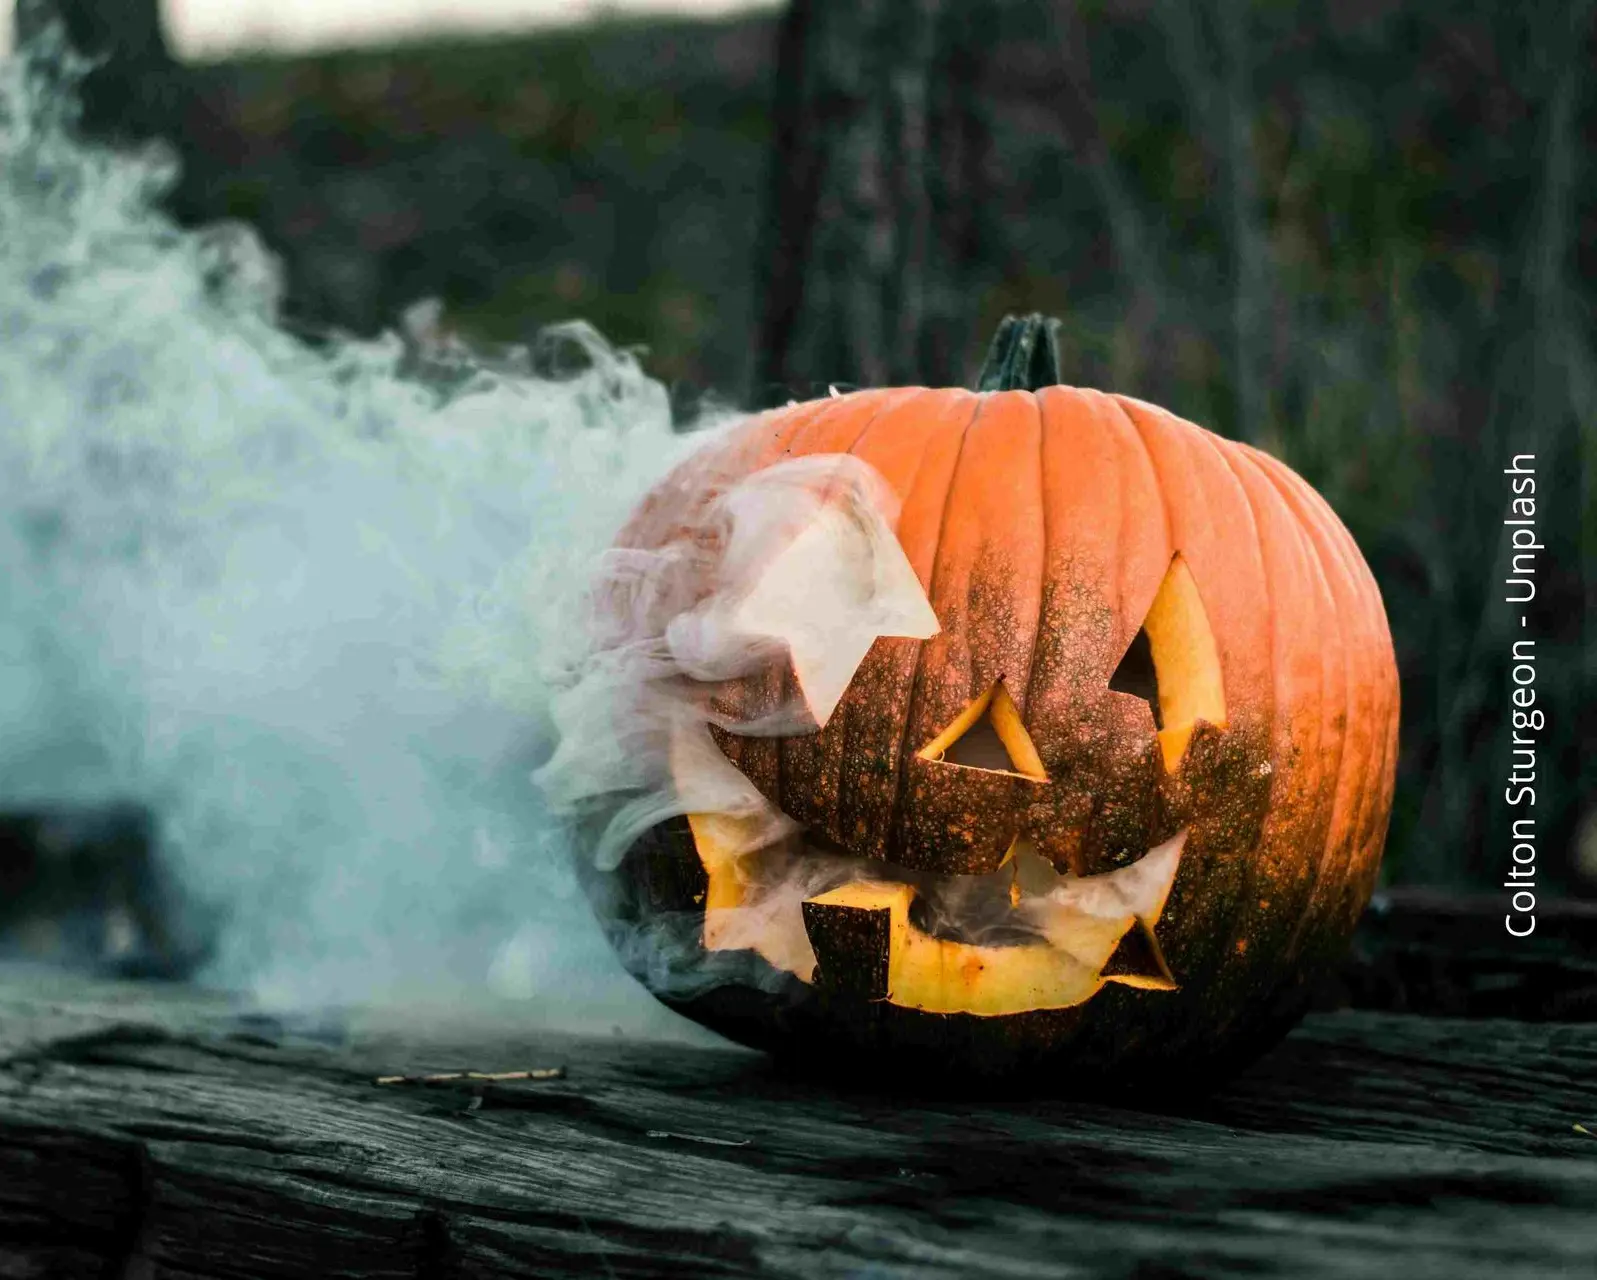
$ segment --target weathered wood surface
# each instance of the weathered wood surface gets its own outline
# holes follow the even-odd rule
[[[324,1037],[237,1014],[225,999],[182,988],[89,982],[34,970],[0,970],[0,1277],[616,1276],[905,1277],[1201,1276],[1586,1277],[1597,1268],[1597,1135],[1597,1060],[1597,1026],[1447,1019],[1353,1011],[1314,1015],[1277,1051],[1215,1098],[1140,1112],[1066,1099],[910,1099],[837,1092],[783,1076],[763,1059],[733,1049],[527,1033],[508,1023],[478,1031],[358,1024]],[[474,1107],[471,1091],[374,1084],[383,1073],[565,1066],[564,1079],[488,1087]]]

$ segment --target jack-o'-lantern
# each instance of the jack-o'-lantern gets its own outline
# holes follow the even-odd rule
[[[706,516],[730,490],[806,460],[843,458],[880,479],[887,536],[860,586],[839,585],[838,558],[855,558],[842,481],[823,483],[805,518],[782,529],[716,605],[716,618],[762,640],[735,665],[667,663],[666,678],[689,713],[660,732],[668,795],[611,868],[587,881],[630,969],[674,1007],[744,1042],[815,1060],[904,1063],[920,1076],[975,1077],[1038,1068],[1077,1087],[1162,1075],[1173,1082],[1212,1077],[1274,1041],[1343,947],[1369,896],[1386,833],[1395,764],[1398,682],[1380,594],[1350,535],[1311,487],[1276,459],[1127,397],[1057,385],[1049,321],[1006,320],[976,390],[905,388],[836,395],[758,416],[692,458],[642,504],[618,543],[625,555],[691,548],[670,590],[650,596],[657,641],[716,594],[707,578],[729,553],[726,522]],[[749,797],[719,813],[701,807],[729,780]]]

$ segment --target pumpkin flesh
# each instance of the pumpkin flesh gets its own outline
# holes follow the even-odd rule
[[[705,952],[742,951],[834,998],[828,1018],[870,1007],[977,1020],[1029,1054],[1074,1053],[1081,1061],[1195,1062],[1266,1028],[1342,947],[1371,889],[1390,806],[1397,714],[1395,666],[1378,592],[1347,532],[1313,491],[1279,462],[1136,400],[1073,388],[979,393],[912,388],[860,393],[759,418],[716,455],[719,474],[750,474],[796,456],[847,452],[875,469],[898,502],[896,537],[938,627],[934,635],[874,634],[817,676],[815,650],[718,689],[712,736],[719,755],[814,846],[790,846],[787,859],[847,862],[784,907],[781,928],[753,929],[772,874],[733,817],[694,811],[688,818]],[[1002,875],[1020,847],[1078,887],[1137,868],[1184,834],[1156,908],[1077,920],[1078,932],[991,944],[928,926],[916,913],[941,885]],[[737,725],[796,702],[812,707],[813,731],[779,737],[740,735]],[[622,545],[661,546],[681,527],[680,509],[643,511]],[[1138,642],[1148,650],[1157,689],[1142,697],[1110,684]],[[959,743],[988,726],[1009,766],[961,764]],[[1119,973],[1117,955],[1145,943],[1160,959]],[[930,1035],[889,1017],[880,1035]],[[777,631],[782,610],[763,607],[766,628]]]
[[[761,872],[762,850],[749,850],[752,821],[718,814],[692,814],[687,818],[708,882],[704,897],[703,946],[710,951],[752,950],[805,983],[836,983],[835,973],[847,969],[892,1004],[930,1012],[1001,1016],[1034,1009],[1070,1007],[1088,1000],[1108,981],[1154,990],[1176,989],[1153,935],[1179,864],[1184,832],[1128,868],[1078,880],[1071,877],[1036,897],[1014,895],[1014,917],[1036,940],[1017,944],[984,945],[935,936],[910,920],[918,889],[906,880],[871,879],[873,871],[892,870],[859,860],[837,872],[852,878],[827,891],[786,903],[787,912],[760,909],[775,877]],[[1158,958],[1159,969],[1105,974],[1104,969],[1126,935],[1137,929]],[[842,913],[884,914],[888,928],[838,927],[829,918]],[[870,938],[868,945],[827,946],[827,939]]]

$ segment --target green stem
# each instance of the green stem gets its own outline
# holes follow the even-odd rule
[[[1061,321],[1038,313],[1023,316],[1007,315],[1000,323],[976,382],[976,391],[1038,390],[1061,383],[1058,337]]]

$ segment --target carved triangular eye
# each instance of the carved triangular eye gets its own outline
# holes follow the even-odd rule
[[[1216,642],[1190,570],[1179,553],[1174,556],[1143,623],[1109,681],[1109,689],[1143,698],[1152,710],[1167,771],[1173,772],[1179,765],[1196,724],[1203,720],[1223,729],[1227,723],[1223,682]]]
[[[1146,629],[1140,628],[1110,679],[1108,686],[1111,690],[1136,696],[1149,704],[1156,728],[1163,728],[1156,669],[1153,661],[1151,645]]]
[[[1036,748],[1022,722],[1017,707],[1000,678],[981,695],[966,706],[958,717],[917,753],[921,758],[991,771],[1013,773],[1044,782],[1048,777]]]
[[[969,767],[1003,771],[1018,771],[988,715],[981,720],[947,749],[941,758],[945,761]]]

